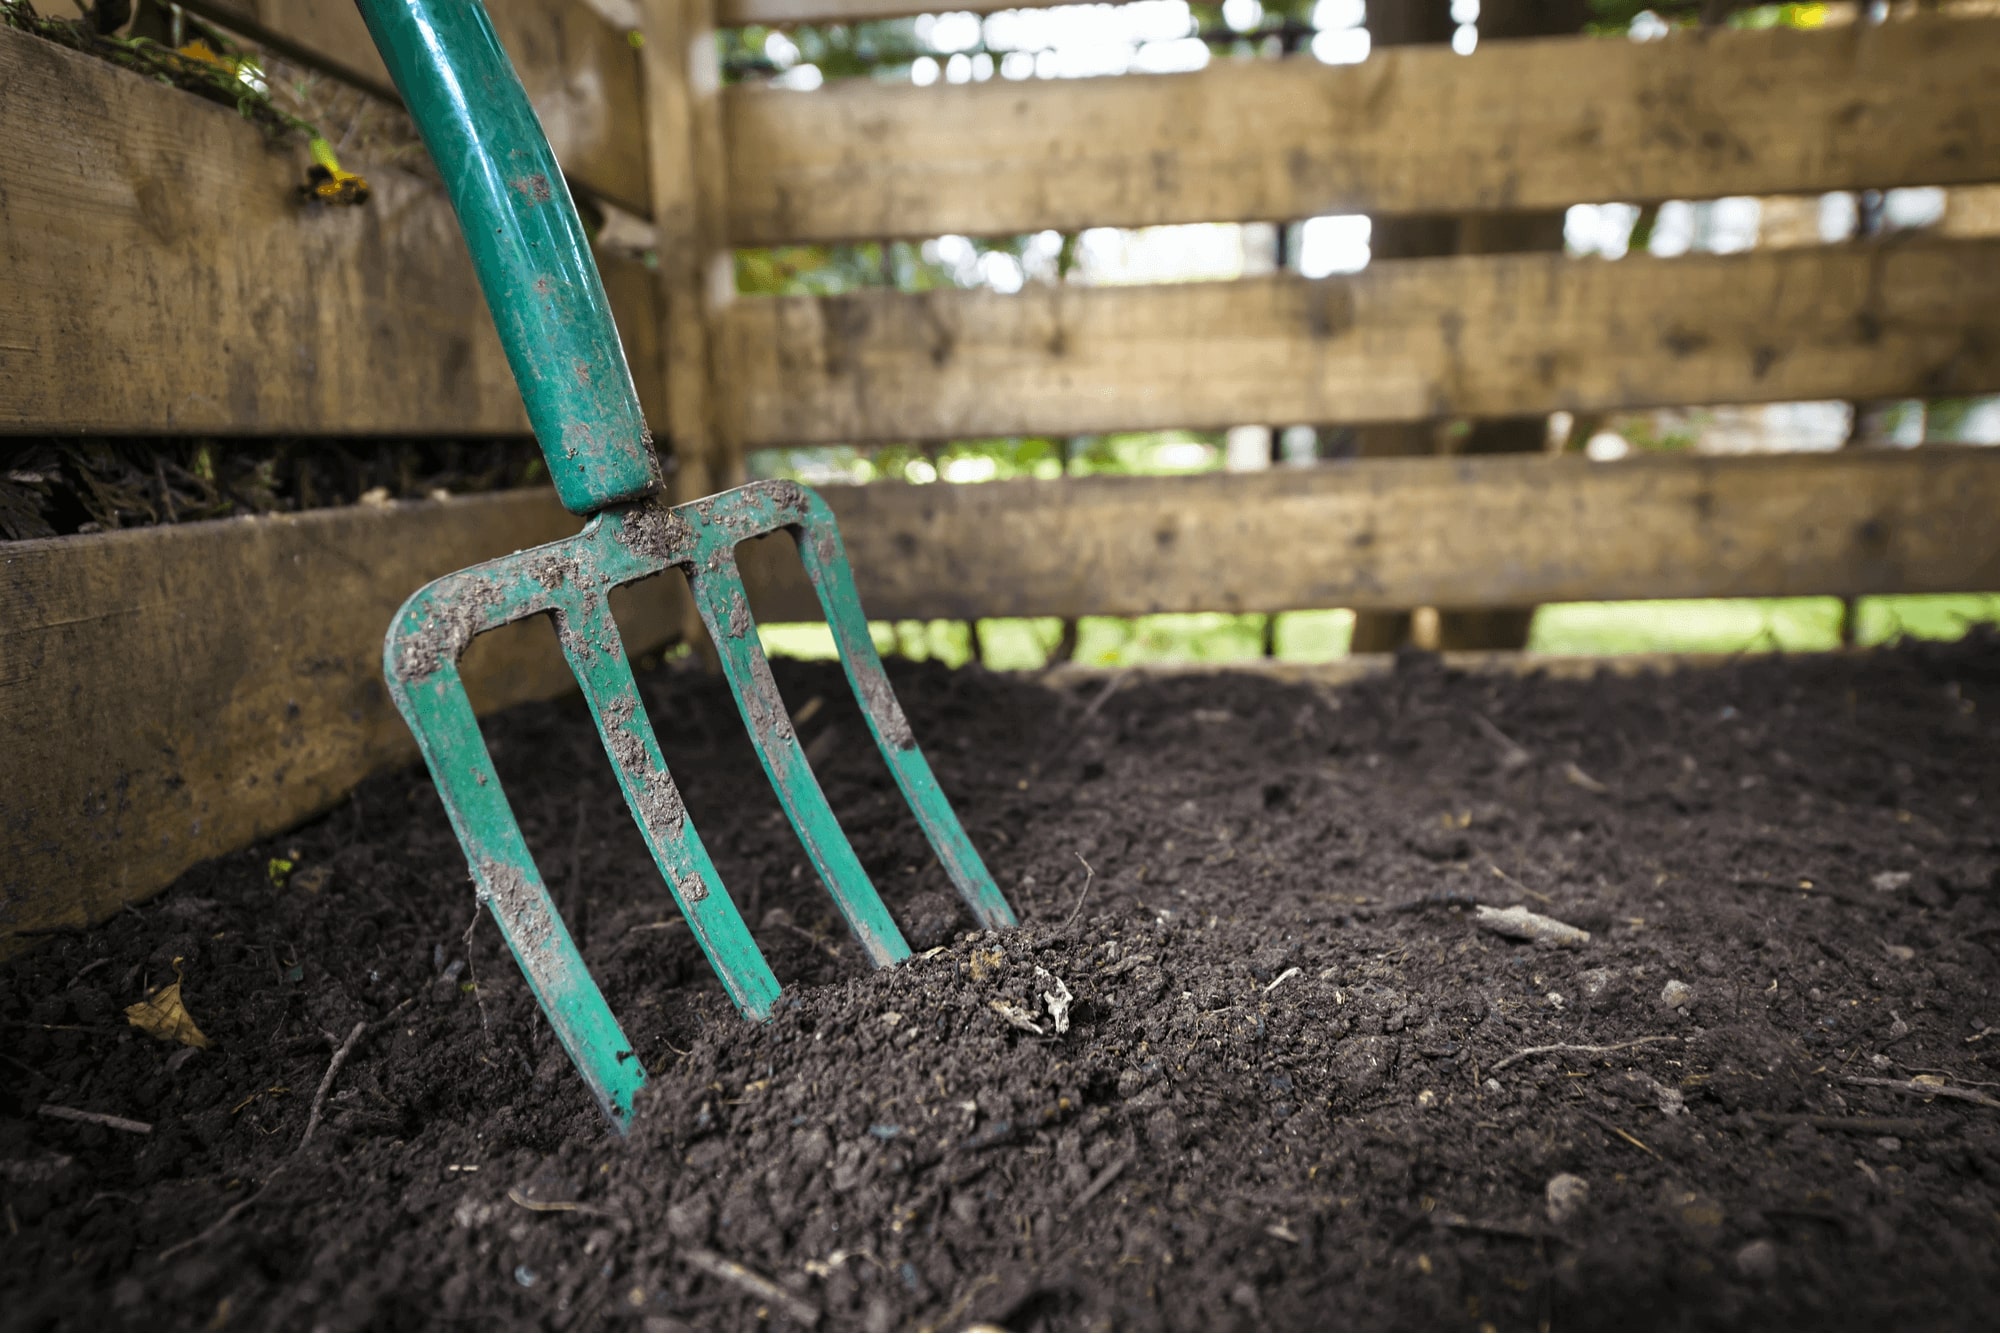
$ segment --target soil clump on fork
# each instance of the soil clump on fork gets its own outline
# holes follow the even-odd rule
[[[831,664],[779,664],[778,677],[837,814],[921,957],[871,974],[805,864],[719,679],[669,666],[641,683],[689,812],[787,992],[770,1025],[737,1020],[660,886],[577,699],[513,710],[484,727],[546,878],[652,1078],[630,1140],[612,1138],[471,896],[460,852],[421,768],[378,778],[312,825],[190,872],[168,893],[89,932],[52,936],[0,969],[0,1307],[17,1327],[1122,1327],[1962,1325],[1987,1322],[2000,1296],[2000,641],[1840,657],[1748,659],[1676,675],[1559,679],[1459,673],[1415,655],[1384,676],[1333,689],[1231,673],[1067,684],[892,663],[914,731],[1025,927],[972,935]],[[148,1038],[122,1012],[174,978],[211,1050]],[[1592,934],[1573,948],[1516,942],[1481,925],[1475,905],[1525,908]],[[49,1108],[147,1123],[144,1134]]]

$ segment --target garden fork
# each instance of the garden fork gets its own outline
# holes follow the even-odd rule
[[[498,779],[458,672],[458,658],[475,635],[533,615],[550,614],[635,820],[667,886],[739,1012],[765,1019],[781,990],[704,850],[663,759],[607,603],[612,588],[676,568],[683,572],[766,772],[817,872],[873,964],[885,967],[911,952],[835,819],[802,751],[762,650],[733,551],[740,541],[782,529],[792,534],[876,743],[952,881],[982,929],[1012,926],[1016,919],[943,795],[890,687],[868,627],[834,518],[819,495],[790,481],[760,482],[674,508],[655,498],[661,483],[633,385],[574,204],[524,92],[478,0],[359,0],[372,35],[444,179],[561,503],[590,520],[579,535],[465,569],[423,587],[397,613],[386,640],[383,665],[391,694],[415,736],[465,852],[478,897],[490,910],[550,1024],[605,1112],[623,1132],[646,1074],[556,911]]]

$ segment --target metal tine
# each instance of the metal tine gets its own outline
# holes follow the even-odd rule
[[[871,960],[880,968],[908,958],[911,951],[840,827],[804,755],[766,659],[733,555],[733,544],[725,539],[687,569],[696,605],[723,662],[724,671],[765,770],[792,825],[822,881]]]
[[[858,595],[836,522],[822,499],[808,488],[798,487],[799,499],[792,504],[803,520],[793,533],[803,564],[829,623],[845,673],[867,718],[877,746],[957,891],[981,927],[989,930],[1015,927],[1018,919],[971,842],[921,750],[887,678]]]
[[[495,587],[505,561],[476,568],[426,587],[404,604],[385,646],[385,673],[395,700],[412,730],[467,857],[479,900],[487,906],[558,1038],[605,1113],[622,1134],[631,1122],[634,1097],[647,1078],[632,1046],[611,1011],[553,903],[505,795],[457,669],[456,656],[474,634],[519,617],[499,607]]]
[[[606,597],[566,582],[556,592],[558,638],[585,696],[626,801],[664,880],[738,1011],[753,1019],[768,1018],[781,989],[716,872],[670,775],[634,679]]]

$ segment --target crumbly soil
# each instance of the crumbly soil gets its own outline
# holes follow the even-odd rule
[[[575,699],[491,719],[498,764],[556,896],[653,1078],[629,1140],[609,1133],[472,900],[457,844],[420,769],[379,778],[315,824],[187,874],[167,895],[0,967],[1,1310],[19,1327],[1146,1327],[1971,1326],[2000,1310],[2000,879],[2000,641],[1843,657],[1750,659],[1664,678],[1460,675],[1425,657],[1338,690],[1236,674],[1070,684],[899,664],[895,684],[946,789],[1027,925],[1008,935],[970,935],[831,667],[781,663],[780,678],[837,812],[922,957],[868,973],[780,817],[721,682],[678,666],[644,683],[688,807],[788,993],[769,1025],[735,1018],[663,893]],[[175,975],[213,1050],[172,1046],[130,1028],[121,1012]],[[1592,933],[1574,948],[1516,943],[1478,925],[1472,904],[1523,906]],[[51,1117],[47,1104],[150,1122],[146,1135]],[[301,1147],[334,1046],[366,1024]],[[1051,1014],[1055,978],[1074,996],[1064,1034]]]

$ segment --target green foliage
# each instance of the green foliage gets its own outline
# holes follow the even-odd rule
[[[1649,12],[1671,27],[1694,27],[1700,25],[1704,11],[1714,9],[1713,0],[1590,0],[1593,19],[1585,31],[1601,34],[1621,34],[1629,31],[1632,23],[1640,14]],[[1827,9],[1825,4],[1798,3],[1751,5],[1735,4],[1728,5],[1726,22],[1731,28],[1762,29],[1775,27],[1814,28],[1824,26]]]
[[[930,53],[915,37],[915,19],[904,18],[851,24],[803,25],[786,29],[784,36],[797,51],[797,61],[816,65],[825,79],[890,75],[905,71],[918,57]],[[789,50],[779,59],[770,49],[774,29],[755,25],[726,30],[720,34],[720,56],[727,81],[777,73],[791,63]]]

